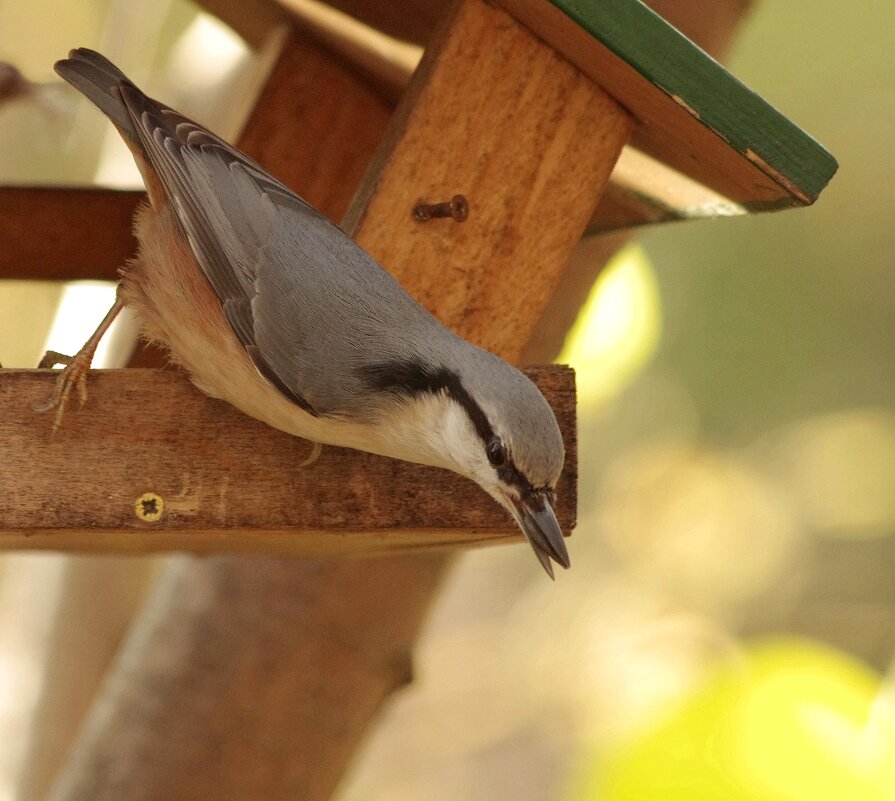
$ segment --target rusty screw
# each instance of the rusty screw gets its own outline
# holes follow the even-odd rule
[[[434,218],[442,218],[451,217],[457,222],[462,222],[467,219],[469,211],[468,202],[464,196],[457,194],[450,201],[433,204],[419,203],[413,210],[413,218],[421,223]]]

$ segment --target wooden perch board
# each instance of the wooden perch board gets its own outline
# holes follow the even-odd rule
[[[71,409],[57,435],[50,437],[51,417],[32,410],[49,396],[57,373],[46,370],[2,370],[0,376],[0,548],[106,551],[236,551],[303,554],[364,553],[506,540],[518,535],[511,517],[473,483],[452,473],[328,446],[312,466],[300,466],[312,449],[307,441],[279,432],[196,390],[177,372],[129,369],[92,371],[89,379],[90,399],[81,410]],[[558,492],[558,517],[567,533],[575,525],[575,399],[573,371],[564,367],[545,367],[528,371],[555,408],[566,436],[567,464]]]

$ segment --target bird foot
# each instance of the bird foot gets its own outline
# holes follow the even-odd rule
[[[58,365],[67,365],[72,361],[73,357],[55,351],[47,350],[38,365],[38,369],[51,369]]]
[[[58,364],[65,365],[56,382],[53,394],[48,402],[35,408],[35,412],[44,413],[51,410],[55,410],[52,432],[54,435],[61,425],[65,409],[68,403],[73,390],[77,391],[80,407],[85,404],[88,396],[86,382],[93,356],[92,352],[83,350],[71,357],[49,350],[41,360],[39,367],[43,368],[52,367]]]

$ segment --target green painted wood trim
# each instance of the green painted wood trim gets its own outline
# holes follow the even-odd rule
[[[837,161],[823,146],[733,76],[728,71],[639,0],[550,0],[551,3],[667,95],[679,98],[698,116],[700,122],[714,131],[745,157],[756,163],[755,155],[775,172],[794,184],[814,201],[838,168]]]

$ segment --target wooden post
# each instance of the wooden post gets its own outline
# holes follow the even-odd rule
[[[425,556],[327,563],[219,558],[171,566],[138,622],[51,797],[55,801],[121,799],[297,799],[319,801],[329,798],[376,710],[395,689],[409,680],[411,645],[448,564],[442,556]],[[518,357],[571,250],[580,237],[620,149],[629,136],[632,121],[603,91],[507,14],[478,0],[464,0],[451,12],[412,83],[350,217],[359,242],[383,260],[411,292],[467,337],[485,343],[511,359]],[[415,223],[409,215],[418,199],[443,200],[458,192],[470,199],[470,220]]]

